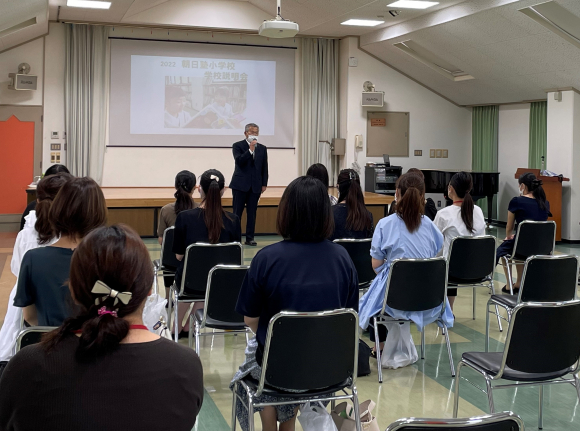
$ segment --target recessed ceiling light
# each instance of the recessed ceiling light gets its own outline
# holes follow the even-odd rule
[[[84,0],[67,0],[67,6],[72,7],[86,8],[101,9],[109,9],[111,5],[111,2],[102,1]]]
[[[384,23],[384,21],[382,20],[374,20],[354,19],[349,19],[349,20],[342,22],[341,25],[362,26],[376,26]]]
[[[387,7],[396,7],[414,9],[426,9],[436,5],[440,2],[427,1],[413,0],[400,0],[393,3],[387,5]]]

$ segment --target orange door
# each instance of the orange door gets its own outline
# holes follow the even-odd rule
[[[0,171],[0,184],[2,184],[2,197],[0,201],[0,214],[15,214],[22,213],[27,205],[26,188],[33,180],[34,152],[34,141],[35,123],[30,121],[21,121],[12,115],[7,121],[0,121],[0,152],[2,161]]]

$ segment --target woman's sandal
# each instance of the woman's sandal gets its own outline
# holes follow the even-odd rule
[[[504,293],[511,294],[510,290],[508,288],[506,284],[502,289],[503,294]],[[513,289],[513,293],[516,294],[519,292],[519,287],[514,287]]]
[[[370,356],[375,359],[377,359],[377,353],[375,349],[373,348],[371,351],[371,352]]]

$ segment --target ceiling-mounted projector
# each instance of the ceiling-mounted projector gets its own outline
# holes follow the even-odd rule
[[[294,37],[299,31],[299,25],[296,23],[291,21],[285,20],[281,17],[281,0],[277,0],[277,16],[271,20],[264,21],[259,28],[259,35],[272,38],[285,38]]]

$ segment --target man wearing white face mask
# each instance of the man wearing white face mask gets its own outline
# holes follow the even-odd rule
[[[268,181],[268,171],[267,148],[258,142],[259,128],[256,124],[250,123],[245,126],[245,139],[241,141],[234,143],[232,147],[235,164],[235,170],[229,186],[232,190],[233,196],[233,212],[241,219],[245,207],[247,212],[246,237],[245,244],[253,246],[257,245],[254,240],[255,224],[258,202],[261,194],[266,190]]]

